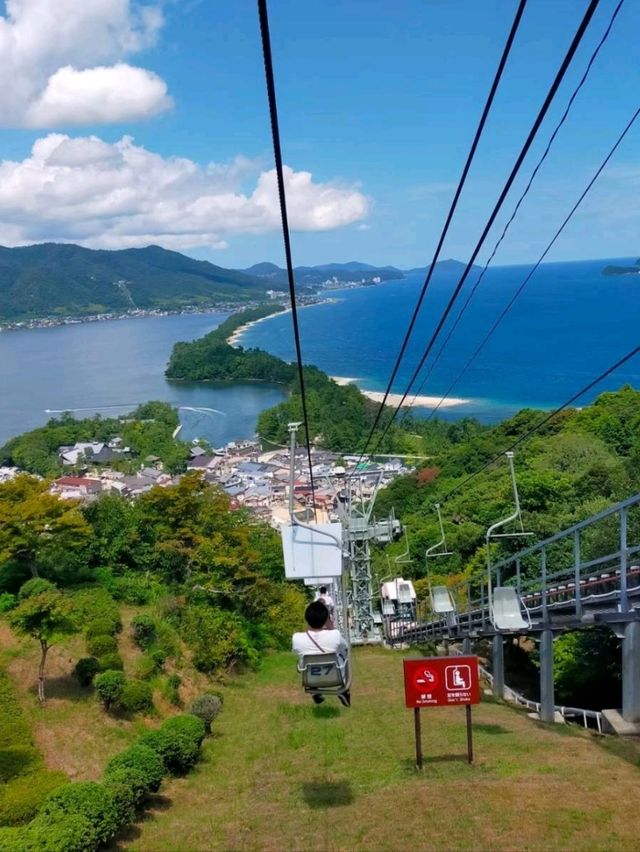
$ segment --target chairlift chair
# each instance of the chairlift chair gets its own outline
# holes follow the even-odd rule
[[[491,621],[496,630],[517,631],[530,629],[532,625],[529,611],[523,601],[518,596],[514,587],[494,587],[493,592],[490,615]],[[521,607],[526,615],[526,620],[522,614]]]
[[[337,695],[350,689],[351,683],[351,675],[348,659],[342,662],[337,654],[333,653],[319,654],[305,655],[298,663],[297,669],[302,675],[302,683],[305,693],[329,695]]]

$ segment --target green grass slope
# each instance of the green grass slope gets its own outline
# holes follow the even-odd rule
[[[525,713],[486,700],[474,710],[476,764],[471,767],[466,764],[464,714],[462,707],[423,712],[425,770],[418,774],[413,765],[413,716],[404,706],[401,655],[379,649],[358,649],[354,658],[353,709],[339,709],[335,698],[318,708],[300,690],[292,656],[284,654],[271,655],[259,673],[236,680],[225,691],[225,708],[199,767],[188,777],[172,781],[165,789],[166,800],[122,839],[120,848],[143,850],[280,850],[515,849],[628,850],[637,848],[640,815],[617,790],[634,791],[640,779],[637,754],[629,744],[623,751],[626,760],[607,750],[606,741],[575,728],[543,726],[528,719]]]

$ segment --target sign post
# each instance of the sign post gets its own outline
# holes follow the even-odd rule
[[[471,705],[479,703],[480,697],[478,670],[478,658],[474,656],[456,656],[454,657],[435,657],[416,659],[407,659],[403,660],[404,670],[405,702],[407,707],[414,709],[414,719],[416,754],[416,765],[420,770],[423,765],[420,710],[424,707],[453,706],[465,705],[467,736],[467,755],[469,764],[473,762],[472,718]]]

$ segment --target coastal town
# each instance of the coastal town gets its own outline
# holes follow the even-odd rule
[[[245,507],[257,518],[277,528],[289,518],[290,452],[288,448],[264,449],[257,440],[231,441],[217,450],[195,441],[191,446],[185,473],[198,472],[205,482],[222,489],[231,499],[231,508]],[[66,499],[90,502],[109,492],[133,500],[155,487],[175,486],[185,474],[170,474],[157,456],[149,455],[139,461],[139,469],[133,474],[116,469],[116,462],[132,461],[131,449],[123,445],[121,438],[116,437],[107,442],[82,442],[58,448],[58,457],[64,473],[51,481],[50,493]],[[328,520],[333,520],[340,480],[357,470],[361,477],[364,491],[379,483],[383,488],[398,476],[411,472],[412,468],[402,459],[392,456],[374,460],[356,455],[344,455],[315,448],[311,452],[313,483],[312,488],[306,451],[300,448],[296,455],[294,467],[293,511],[315,510]],[[9,481],[23,472],[17,467],[0,467],[0,483]]]

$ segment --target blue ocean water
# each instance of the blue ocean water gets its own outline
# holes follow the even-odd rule
[[[501,419],[524,407],[551,409],[560,404],[640,342],[640,276],[603,276],[602,269],[607,264],[629,265],[633,258],[542,264],[478,358],[450,393],[469,402],[440,412],[441,416],[473,415],[487,422]],[[384,391],[424,277],[416,276],[371,287],[330,292],[339,301],[300,310],[303,358],[333,375],[354,377],[362,389]],[[524,265],[489,269],[462,319],[420,393],[441,397],[532,267]],[[402,393],[459,278],[440,274],[433,277],[414,334],[393,390]],[[257,346],[290,361],[294,356],[290,313],[256,324],[243,335],[241,342],[244,347]],[[603,390],[618,388],[625,383],[640,386],[640,358],[634,359],[575,404],[586,404]],[[472,273],[425,366],[427,371],[477,276]],[[429,414],[426,408],[415,413]]]

